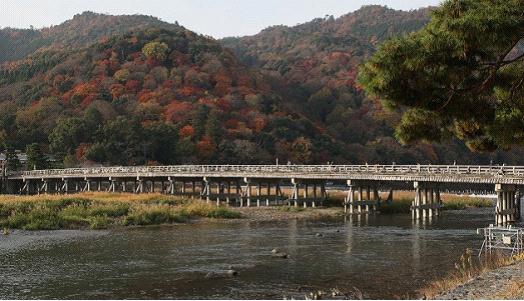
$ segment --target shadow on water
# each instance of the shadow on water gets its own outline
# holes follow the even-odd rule
[[[304,298],[304,294],[313,290],[337,288],[344,290],[356,287],[368,298],[393,298],[413,296],[416,290],[432,280],[448,273],[465,248],[479,248],[481,241],[474,230],[491,222],[493,212],[489,209],[476,209],[467,211],[445,212],[443,216],[424,222],[413,222],[409,215],[365,216],[340,219],[269,222],[214,223],[128,229],[105,231],[80,231],[32,232],[16,231],[11,235],[0,238],[0,263],[2,267],[0,293],[2,299],[35,298],[103,299],[112,298],[166,299],[251,298],[281,299],[285,297]],[[274,258],[270,255],[273,247],[289,254],[289,259]],[[240,273],[237,277],[228,277],[224,272],[231,267]]]

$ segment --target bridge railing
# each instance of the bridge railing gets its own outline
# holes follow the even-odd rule
[[[59,169],[25,171],[16,173],[10,173],[10,176],[21,177],[52,177],[62,176],[66,177],[77,176],[77,177],[103,175],[115,176],[122,175],[152,175],[157,174],[161,175],[170,174],[197,174],[201,175],[221,173],[228,174],[302,174],[353,174],[357,173],[378,174],[439,174],[446,175],[467,174],[483,176],[515,176],[519,177],[524,176],[524,166],[481,166],[459,165],[175,165],[171,166],[127,166]]]

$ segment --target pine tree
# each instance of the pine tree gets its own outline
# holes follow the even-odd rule
[[[16,171],[20,169],[21,167],[21,163],[16,153],[13,148],[7,146],[5,156],[6,154],[6,161],[5,165],[8,171]]]
[[[46,157],[41,150],[40,146],[38,143],[35,143],[31,144],[26,147],[27,161],[27,169],[30,170],[34,169],[35,170],[39,170],[44,169],[48,167],[48,162]]]
[[[402,110],[403,116],[395,134],[401,142],[408,143],[419,141],[440,141],[454,136],[465,141],[470,150],[492,151],[498,148],[506,149],[516,144],[524,144],[524,36],[524,0],[449,0],[433,11],[430,23],[424,28],[416,33],[392,39],[381,45],[378,51],[360,70],[359,81],[369,95],[381,98],[389,107]]]

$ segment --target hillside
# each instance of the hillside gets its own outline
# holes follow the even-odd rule
[[[321,133],[309,122],[296,114],[291,114],[281,109],[279,96],[273,92],[263,76],[244,67],[232,53],[213,40],[177,26],[174,30],[151,27],[101,40],[84,48],[68,47],[48,47],[37,51],[22,60],[5,62],[0,71],[0,139],[9,146],[21,149],[34,142],[40,143],[46,150],[64,159],[66,167],[89,162],[112,164],[160,164],[221,162],[238,163],[261,163],[274,161],[274,154],[282,154],[281,160],[316,160],[311,154],[312,140],[322,142]]]
[[[242,62],[252,69],[259,70],[271,78],[274,89],[284,96],[288,107],[303,114],[332,138],[345,144],[346,160],[353,162],[443,162],[447,163],[460,162],[479,162],[489,163],[491,159],[498,161],[513,162],[520,157],[512,153],[479,154],[469,152],[462,143],[451,141],[446,145],[435,145],[424,144],[407,147],[401,146],[394,138],[394,128],[400,117],[400,113],[385,110],[379,100],[366,98],[355,81],[359,65],[374,52],[379,43],[393,36],[405,34],[420,29],[430,20],[430,9],[421,9],[408,12],[395,10],[380,6],[364,6],[358,11],[336,18],[330,17],[319,19],[292,27],[284,26],[271,27],[253,36],[223,39],[221,44],[233,50]]]
[[[196,34],[177,24],[170,24],[148,16],[110,16],[86,12],[60,25],[40,30],[2,29],[0,35],[0,145],[21,149],[32,143],[39,143],[44,150],[63,160],[64,166],[75,166],[87,164],[177,164],[188,163],[269,164],[278,158],[280,162],[307,163],[324,163],[328,161],[339,163],[419,163],[488,162],[522,162],[520,152],[473,155],[462,144],[401,146],[394,138],[394,127],[400,114],[384,110],[379,101],[364,97],[355,80],[358,65],[373,52],[378,43],[391,36],[420,28],[428,19],[428,10],[404,12],[371,6],[338,18],[317,19],[295,27],[278,26],[267,29],[253,37],[231,38],[220,41]]]
[[[84,12],[61,24],[40,30],[30,29],[20,29],[6,28],[0,30],[0,62],[10,61],[22,59],[40,49],[51,48],[67,48],[71,49],[81,47],[85,47],[113,36],[150,27],[161,28],[173,30],[180,28],[180,26],[162,21],[152,16],[134,15],[113,16],[88,12]]]

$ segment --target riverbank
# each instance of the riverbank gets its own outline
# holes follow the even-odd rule
[[[524,254],[510,258],[506,257],[500,257],[481,264],[473,266],[470,258],[461,257],[461,262],[456,265],[456,270],[446,278],[433,282],[427,287],[421,290],[421,295],[428,299],[443,300],[470,300],[489,299],[520,300],[524,299]]]
[[[118,226],[143,226],[150,225],[183,223],[212,220],[229,221],[237,219],[253,221],[264,221],[298,219],[317,219],[343,216],[342,204],[343,200],[343,193],[338,191],[331,191],[329,198],[326,202],[327,207],[319,208],[308,208],[284,206],[280,207],[252,207],[248,208],[226,207],[218,207],[213,203],[207,204],[199,200],[193,200],[182,197],[159,194],[138,194],[92,192],[69,195],[48,195],[26,196],[0,195],[0,226],[6,233],[10,229],[39,230],[74,229],[102,229]],[[488,199],[443,195],[444,209],[464,209],[470,207],[484,207],[493,205]],[[402,214],[409,213],[411,204],[410,193],[397,193],[392,203],[383,202],[379,210],[380,214]]]

